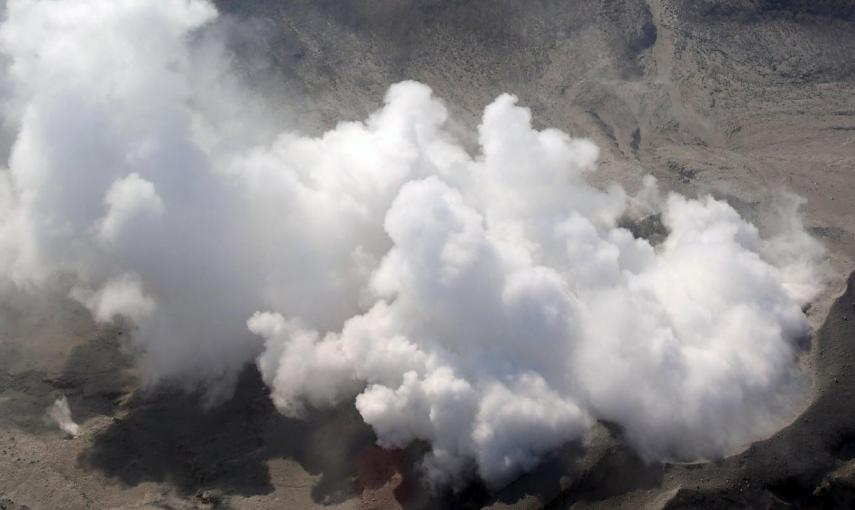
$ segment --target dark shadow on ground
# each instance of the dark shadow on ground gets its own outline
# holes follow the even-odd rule
[[[82,423],[94,416],[114,414],[122,399],[130,393],[137,385],[135,374],[133,357],[127,352],[127,331],[120,326],[99,326],[90,340],[83,344],[74,348],[69,355],[62,373],[57,377],[44,380],[58,391],[68,395],[73,417],[77,422]]]
[[[0,284],[0,419],[5,424],[37,435],[58,433],[57,427],[45,419],[46,410],[60,395],[68,398],[74,420],[81,423],[94,416],[113,413],[115,401],[135,386],[131,357],[122,351],[121,325],[98,326],[94,324],[88,311],[78,303],[68,298],[68,285],[56,280],[37,290]]]
[[[43,370],[12,370],[0,365],[0,394],[5,394],[7,398],[0,400],[0,414],[11,424],[26,431],[39,434],[56,432],[57,427],[46,419],[46,410],[58,396],[67,396],[74,420],[80,424],[95,416],[113,414],[119,401],[135,383],[132,373],[132,359],[121,351],[121,334],[119,328],[97,328],[91,339],[71,350],[61,373],[53,374]],[[0,358],[13,361],[20,350],[20,344],[4,337],[0,342]]]
[[[255,367],[247,367],[242,374],[233,398],[211,409],[204,410],[200,395],[187,394],[179,390],[161,389],[145,394],[138,392],[130,401],[128,414],[97,435],[92,447],[79,456],[79,464],[99,470],[127,485],[136,485],[145,481],[168,482],[186,494],[209,489],[245,496],[271,493],[273,488],[266,461],[275,458],[294,459],[310,474],[322,476],[312,490],[313,499],[320,504],[332,504],[356,495],[353,460],[356,451],[375,442],[375,435],[362,421],[351,404],[327,411],[314,411],[307,420],[288,419],[277,412]]]
[[[545,458],[540,465],[501,490],[490,501],[511,505],[533,496],[542,505],[551,508],[568,508],[579,501],[590,502],[602,501],[638,490],[653,488],[661,484],[664,471],[662,464],[647,463],[630,449],[622,438],[623,433],[617,425],[601,422],[597,425],[602,433],[588,439],[594,443],[586,446],[577,441],[569,443]]]
[[[591,502],[596,501],[602,501],[636,491],[655,488],[661,485],[664,472],[664,468],[662,464],[646,462],[625,445],[618,445],[602,456],[594,465],[579,476],[563,493],[559,500],[562,505],[554,507],[568,508],[579,501]]]

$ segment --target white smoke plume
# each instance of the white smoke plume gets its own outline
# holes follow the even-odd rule
[[[46,416],[49,421],[55,424],[66,434],[71,437],[77,437],[80,432],[80,426],[72,420],[70,408],[66,396],[62,395],[56,399],[54,403],[48,408]]]
[[[803,386],[793,346],[807,328],[801,309],[820,289],[821,247],[805,233],[794,208],[783,210],[776,231],[762,234],[722,200],[660,194],[651,178],[633,199],[617,184],[604,190],[587,184],[586,175],[596,170],[597,147],[555,129],[534,130],[529,111],[505,94],[485,108],[474,156],[454,139],[445,107],[425,85],[409,81],[391,86],[383,107],[363,122],[345,122],[318,137],[265,131],[272,121],[229,68],[213,7],[205,0],[8,0],[0,47],[7,60],[5,120],[17,134],[6,169],[0,172],[0,272],[20,285],[37,285],[54,273],[72,274],[77,283],[71,294],[103,322],[121,316],[133,321],[143,369],[152,381],[166,379],[207,387],[213,400],[227,395],[239,367],[255,359],[280,411],[298,417],[314,408],[353,402],[382,445],[400,447],[419,439],[433,445],[424,465],[430,479],[441,484],[473,470],[490,484],[499,484],[534,466],[542,455],[568,441],[581,439],[597,419],[620,424],[631,444],[646,458],[712,459],[770,433],[791,417]],[[619,226],[626,215],[660,213],[668,236],[657,246]]]

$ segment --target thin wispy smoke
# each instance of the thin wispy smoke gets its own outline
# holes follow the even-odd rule
[[[46,415],[47,419],[58,426],[64,433],[71,437],[77,437],[80,432],[80,426],[72,420],[70,408],[66,396],[62,395],[56,399],[54,403],[48,408]]]
[[[451,134],[447,110],[426,85],[407,81],[390,87],[383,107],[362,122],[344,122],[319,137],[267,130],[274,122],[229,68],[214,8],[203,0],[7,0],[7,18],[0,29],[0,49],[8,58],[6,115],[18,133],[5,171],[0,172],[0,271],[19,285],[37,285],[55,273],[73,274],[76,284],[69,295],[89,308],[98,321],[130,318],[146,377],[207,388],[212,402],[229,394],[239,368],[255,359],[277,407],[288,416],[301,416],[315,408],[353,402],[382,445],[400,447],[419,439],[433,446],[423,465],[430,480],[444,484],[472,471],[495,485],[535,466],[541,456],[568,441],[582,439],[596,420],[620,424],[629,442],[646,458],[712,459],[769,434],[791,417],[803,389],[793,345],[808,331],[801,309],[821,288],[822,247],[804,231],[795,206],[782,209],[774,229],[762,234],[724,201],[660,193],[651,177],[632,198],[620,186],[594,187],[585,178],[596,170],[597,146],[554,129],[534,130],[530,112],[505,93],[484,109],[474,156]],[[668,233],[660,244],[636,236],[620,224],[643,215],[659,215]]]

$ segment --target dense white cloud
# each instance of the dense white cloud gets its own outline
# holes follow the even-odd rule
[[[122,315],[132,320],[146,376],[206,387],[214,400],[227,394],[240,366],[255,359],[280,411],[298,417],[318,407],[353,403],[384,445],[401,447],[416,439],[433,445],[423,466],[433,481],[448,482],[471,469],[494,485],[534,466],[545,452],[584,436],[596,419],[619,423],[632,445],[647,458],[697,459],[719,456],[773,431],[790,417],[802,389],[793,344],[807,329],[800,307],[819,291],[818,263],[823,251],[801,226],[794,206],[781,208],[779,222],[762,234],[723,201],[660,194],[651,178],[633,198],[619,186],[593,187],[585,179],[596,170],[597,146],[554,129],[533,130],[530,111],[505,94],[485,108],[474,156],[452,137],[445,108],[426,86],[410,81],[391,86],[383,107],[363,122],[344,122],[319,137],[265,131],[274,122],[257,108],[235,109],[224,106],[256,104],[229,70],[214,24],[217,12],[204,0],[9,0],[0,38],[12,91],[5,112],[18,133],[7,167],[0,175],[0,271],[20,284],[37,284],[51,274],[68,273],[76,279],[72,294],[103,322]],[[619,226],[624,218],[660,213],[668,236],[656,246]]]
[[[135,173],[115,181],[106,192],[104,203],[107,208],[107,213],[98,225],[98,235],[101,240],[108,243],[115,242],[124,229],[129,229],[129,223],[140,217],[146,217],[157,218],[163,214],[164,208],[162,200],[157,193],[152,183],[143,179]]]

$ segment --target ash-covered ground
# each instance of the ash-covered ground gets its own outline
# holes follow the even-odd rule
[[[740,453],[715,462],[692,464],[646,463],[622,442],[620,426],[598,423],[587,445],[570,444],[546,457],[536,469],[494,492],[475,482],[458,492],[431,493],[412,470],[427,446],[415,443],[403,451],[381,450],[351,403],[298,420],[279,415],[255,366],[248,366],[241,375],[233,398],[206,410],[201,396],[162,385],[144,392],[122,325],[95,325],[87,310],[61,293],[17,293],[0,304],[0,508],[363,508],[849,508],[855,500],[855,281],[849,276],[855,268],[855,17],[855,5],[846,0],[598,0],[592,1],[288,0],[217,1],[217,8],[240,25],[231,42],[237,67],[266,94],[281,97],[283,113],[303,130],[320,132],[341,119],[360,119],[379,107],[388,85],[409,78],[429,85],[467,129],[475,125],[483,108],[502,92],[514,92],[532,111],[536,127],[557,127],[594,140],[601,149],[598,177],[636,187],[646,173],[655,175],[663,187],[692,196],[705,192],[726,200],[748,219],[758,217],[782,188],[806,198],[803,213],[807,227],[828,248],[835,278],[806,312],[814,331],[801,347],[803,368],[811,379],[811,400],[791,425]],[[44,418],[46,410],[59,395],[65,395],[80,432],[73,440]]]

